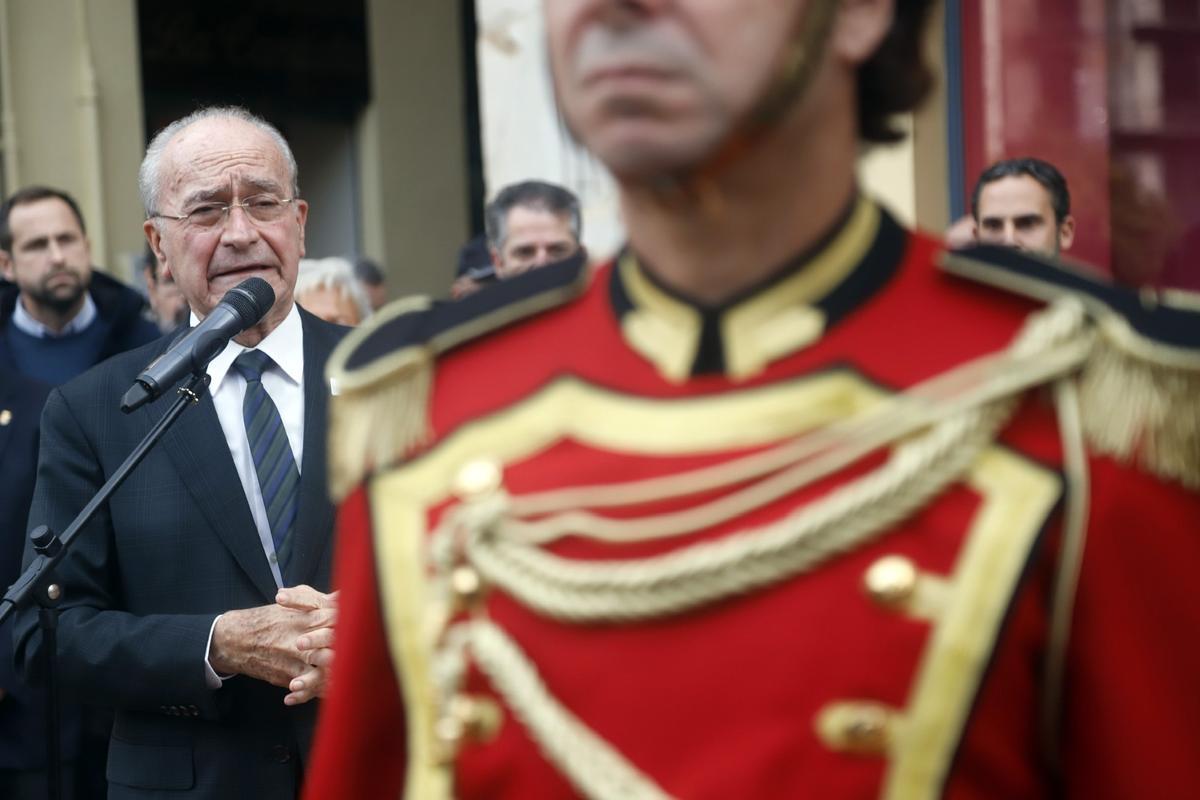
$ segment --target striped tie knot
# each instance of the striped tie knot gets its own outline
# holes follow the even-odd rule
[[[237,357],[232,365],[248,383],[261,381],[262,374],[274,364],[270,356],[259,350],[247,350]]]

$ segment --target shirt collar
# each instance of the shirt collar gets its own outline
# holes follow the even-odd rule
[[[61,331],[54,331],[40,321],[34,318],[26,309],[22,299],[18,297],[12,319],[12,323],[20,330],[28,335],[40,338],[60,338],[81,332],[90,326],[95,320],[98,314],[97,307],[89,292],[85,291],[83,304],[80,310],[64,327]]]
[[[300,386],[303,379],[303,329],[297,305],[294,302],[286,318],[254,348],[267,354],[293,384]],[[211,379],[211,392],[215,394],[228,374],[235,359],[248,349],[231,339],[222,352],[209,363],[207,371]],[[200,321],[193,311],[190,317],[193,328]]]

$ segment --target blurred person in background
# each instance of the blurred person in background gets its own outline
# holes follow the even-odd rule
[[[389,301],[385,275],[377,263],[370,259],[360,258],[354,262],[353,269],[354,274],[369,298],[371,310],[377,310]]]
[[[486,235],[480,234],[470,239],[459,249],[455,280],[451,287],[451,298],[458,299],[474,292],[496,279],[496,272]]]
[[[174,330],[187,322],[189,310],[186,300],[172,277],[160,273],[157,258],[148,247],[142,259],[144,277],[150,308],[150,317],[159,327],[162,332],[166,333]]]
[[[1034,158],[1016,158],[997,162],[981,173],[972,193],[971,214],[956,221],[946,233],[946,242],[953,249],[978,243],[1011,247],[1051,258],[1058,258],[1061,252],[1070,248],[1074,240],[1075,220],[1071,213],[1070,194],[1066,180],[1058,169],[1048,162]]]
[[[297,303],[306,310],[326,321],[347,326],[356,326],[372,314],[373,308],[367,292],[356,277],[354,268],[348,260],[336,256],[322,259],[304,259],[300,261],[295,293]]]
[[[532,269],[565,260],[579,251],[581,244],[582,220],[578,198],[566,188],[548,182],[532,180],[505,186],[488,205],[485,212],[485,224],[488,244],[497,279],[505,280]]]
[[[146,303],[139,293],[94,268],[85,223],[75,199],[60,189],[32,185],[16,192],[0,206],[0,272],[11,283],[0,289],[0,362],[27,376],[52,385],[61,384],[108,357],[149,342],[162,335],[156,326],[141,316]]]
[[[0,207],[0,271],[9,282],[0,288],[0,366],[49,386],[61,385],[109,357],[153,341],[162,334],[157,326],[142,316],[147,304],[138,292],[94,267],[85,222],[75,198],[61,189],[33,185],[15,192]],[[63,704],[61,714],[66,758],[78,757],[79,796],[103,793],[106,751],[111,714],[105,709]],[[40,692],[17,690],[7,712],[35,720],[28,729],[31,740],[24,746],[33,760],[24,762],[44,774],[46,766],[37,730],[45,724]],[[14,534],[3,533],[19,564],[20,548],[24,543],[23,529]],[[36,459],[24,465],[31,481],[36,467]],[[83,745],[72,742],[80,736],[82,724]],[[28,513],[28,500],[17,513]],[[25,776],[26,787],[38,778]],[[14,783],[11,792],[17,792],[22,784]],[[0,792],[3,797],[23,795]],[[8,642],[12,636],[0,632]]]
[[[28,515],[36,476],[39,418],[50,387],[0,365],[0,587],[7,587],[19,577]],[[46,691],[29,685],[18,677],[14,668],[12,641],[12,617],[0,626],[0,796],[6,800],[42,800],[47,797],[48,772]],[[63,798],[88,797],[75,789],[75,763],[80,751],[80,720],[78,708],[62,707],[60,718]]]

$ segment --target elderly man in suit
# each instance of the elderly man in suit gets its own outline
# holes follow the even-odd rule
[[[71,695],[116,708],[107,770],[110,798],[294,798],[297,794],[316,709],[310,700],[323,694],[331,650],[312,647],[313,632],[329,628],[337,601],[328,591],[333,510],[327,498],[325,471],[326,358],[346,329],[322,322],[294,305],[293,290],[304,243],[307,203],[299,197],[295,159],[279,131],[241,108],[208,108],[169,125],[150,143],[138,178],[148,218],[144,230],[165,275],[173,278],[189,302],[193,325],[212,311],[226,292],[250,276],[263,277],[274,289],[276,301],[261,321],[238,336],[209,364],[210,390],[170,431],[85,530],[58,572],[66,591],[58,633],[62,685]],[[143,366],[169,347],[166,339],[109,360],[50,395],[43,421],[42,447],[30,525],[45,523],[61,531],[173,400],[169,394],[127,416],[119,411],[120,398]],[[16,657],[27,673],[36,672],[41,641],[34,611],[25,611],[17,620]]]

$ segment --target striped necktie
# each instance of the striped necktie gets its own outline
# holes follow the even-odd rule
[[[258,479],[281,575],[288,585],[287,568],[293,545],[292,533],[298,508],[299,473],[280,414],[261,382],[262,374],[274,364],[271,358],[259,350],[250,350],[239,355],[232,365],[246,380],[243,414],[247,437]]]

